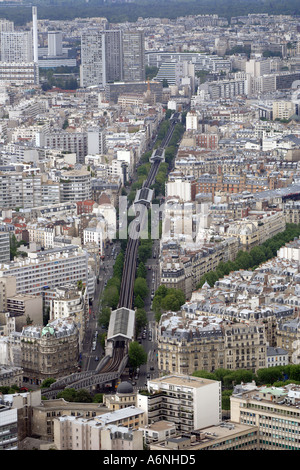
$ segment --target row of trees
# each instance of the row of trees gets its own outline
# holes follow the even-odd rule
[[[229,261],[225,263],[223,262],[219,263],[215,271],[210,271],[202,276],[198,285],[197,288],[201,288],[206,281],[211,287],[212,287],[218,279],[222,278],[227,275],[232,271],[236,271],[242,269],[248,270],[246,269],[254,270],[262,263],[267,261],[277,255],[277,251],[288,242],[300,236],[300,224],[286,224],[286,229],[266,241],[261,245],[253,247],[249,252],[245,251],[239,251],[235,260],[236,261]]]
[[[98,320],[99,324],[105,328],[108,328],[110,318],[111,310],[115,310],[118,306],[122,276],[125,256],[122,250],[121,251],[116,258],[113,268],[113,274],[112,278],[108,280],[107,284],[104,289],[101,300]]]
[[[286,366],[279,366],[259,369],[255,374],[252,370],[244,369],[236,370],[222,369],[218,369],[213,372],[208,372],[204,370],[195,371],[192,375],[196,377],[207,378],[207,379],[216,380],[221,382],[223,391],[222,394],[222,409],[226,410],[230,409],[230,397],[233,391],[234,386],[242,383],[248,383],[254,381],[259,386],[263,385],[279,387],[291,383],[300,384],[300,365],[290,364]]]

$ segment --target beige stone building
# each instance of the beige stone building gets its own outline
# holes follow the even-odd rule
[[[277,101],[273,101],[272,105],[273,111],[273,120],[278,119],[283,119],[287,120],[291,118],[294,113],[295,115],[295,104],[291,101],[283,100],[279,100]]]
[[[104,405],[110,410],[113,411],[121,409],[130,406],[136,406],[136,400],[137,394],[134,390],[132,384],[129,382],[124,381],[119,384],[115,394],[110,394],[104,395],[103,400]]]
[[[79,416],[86,419],[90,419],[108,412],[108,409],[101,404],[97,403],[90,403],[68,402],[61,398],[61,399],[40,400],[40,402],[33,407],[31,413],[32,417],[31,424],[30,436],[38,436],[41,440],[48,441],[54,441],[54,423],[55,419],[64,416],[77,417]]]
[[[79,332],[76,323],[70,318],[66,319],[60,319],[53,321],[44,327],[40,326],[31,326],[23,328],[21,335],[21,363],[24,370],[24,379],[30,383],[40,385],[46,378],[56,378],[71,374],[77,371],[79,354]]]
[[[205,370],[209,372],[222,368],[233,370],[247,368],[255,371],[266,365],[266,350],[267,346],[264,326],[256,324],[232,323],[212,315],[203,315],[168,312],[162,316],[157,330],[158,352],[158,368],[163,373],[176,373],[191,374],[198,370]]]
[[[289,363],[296,364],[300,364],[300,340],[299,319],[297,318],[279,322],[277,328],[277,333],[276,337],[277,341],[277,346],[287,351],[288,355]]]
[[[4,365],[0,365],[0,387],[7,386],[9,387],[13,385],[17,385],[18,387],[22,387],[23,379],[23,369],[19,367],[10,366]]]

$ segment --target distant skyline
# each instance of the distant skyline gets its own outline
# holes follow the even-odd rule
[[[242,16],[251,13],[285,14],[296,15],[300,15],[300,5],[298,0],[288,0],[284,3],[279,0],[266,1],[256,0],[216,0],[212,3],[208,0],[193,1],[161,0],[143,0],[127,1],[121,0],[117,3],[113,3],[109,0],[61,0],[38,0],[33,2],[24,0],[22,4],[16,3],[12,6],[8,6],[9,2],[5,3],[0,3],[0,18],[6,18],[15,22],[16,25],[23,25],[31,21],[31,16],[30,7],[35,4],[38,8],[38,16],[40,19],[61,20],[71,20],[77,17],[106,17],[110,23],[130,21],[128,22],[134,22],[140,17],[154,17],[175,19],[180,16],[196,15],[203,14],[217,14],[225,17],[229,19],[233,16]]]

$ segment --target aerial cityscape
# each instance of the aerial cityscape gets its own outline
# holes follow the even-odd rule
[[[0,450],[103,450],[103,465],[199,464],[199,450],[300,450],[300,7],[295,3],[217,0],[212,7],[203,0],[198,2],[131,0],[13,0],[0,2]]]

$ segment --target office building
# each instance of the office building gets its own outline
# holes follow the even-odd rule
[[[231,421],[238,423],[249,425],[259,429],[259,450],[300,450],[300,437],[299,433],[300,425],[300,392],[299,385],[291,384],[280,387],[271,387],[265,386],[259,387],[254,383],[251,384],[243,384],[236,386],[230,400]]]
[[[230,421],[223,421],[222,423],[202,429],[193,430],[189,435],[185,434],[179,434],[167,437],[159,442],[154,442],[150,443],[150,450],[161,451],[183,451],[216,450],[222,451],[241,450],[259,450],[259,434],[258,427],[244,425]]]

